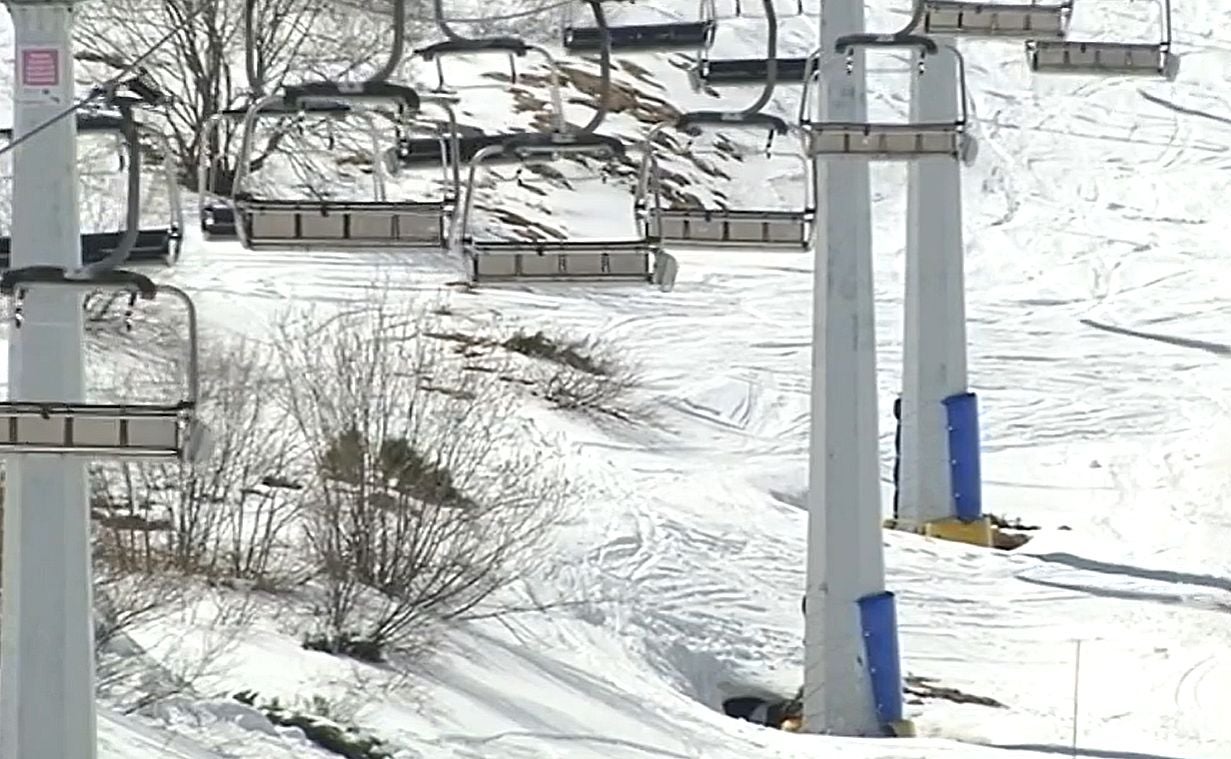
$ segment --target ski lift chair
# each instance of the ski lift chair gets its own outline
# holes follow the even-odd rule
[[[414,50],[415,55],[423,60],[434,64],[437,76],[437,86],[432,92],[457,97],[457,88],[450,88],[445,79],[442,60],[448,57],[485,54],[501,54],[507,56],[511,84],[516,85],[518,81],[517,59],[525,57],[532,52],[542,57],[548,67],[549,87],[551,91],[555,131],[564,132],[565,127],[560,89],[560,74],[555,59],[546,48],[529,43],[520,37],[506,36],[471,38],[461,35],[452,29],[445,14],[443,0],[433,0],[433,12],[436,25],[445,39]]]
[[[76,120],[78,134],[115,135],[124,148],[123,159],[127,180],[125,228],[120,230],[81,233],[81,260],[88,266],[111,258],[122,259],[131,264],[154,264],[173,265],[178,259],[182,249],[183,233],[182,209],[174,153],[165,135],[137,120],[130,106],[120,106],[119,113],[95,112],[77,113]],[[141,188],[142,152],[139,140],[142,135],[154,141],[162,156],[161,174],[168,198],[168,217],[165,224],[141,225]],[[11,236],[2,236],[0,240],[0,267],[9,268],[12,248]],[[13,129],[2,129],[0,137],[12,140]]]
[[[801,84],[808,72],[808,57],[779,57],[778,52],[778,16],[774,0],[762,0],[767,27],[765,56],[758,58],[712,59],[713,34],[708,44],[701,48],[695,65],[690,73],[691,85],[700,90],[703,84],[712,86],[762,84],[771,80]]]
[[[700,0],[697,21],[679,21],[656,23],[615,25],[609,27],[611,50],[619,52],[661,52],[683,50],[700,50],[709,46],[716,29],[716,12],[714,0]],[[569,52],[598,52],[602,45],[602,30],[595,26],[578,26],[573,23],[572,12],[576,5],[570,4],[567,21],[563,31],[563,45]],[[621,0],[634,4],[636,0]]]
[[[235,213],[230,200],[230,182],[226,188],[220,187],[215,168],[220,157],[211,153],[211,149],[218,141],[222,124],[241,125],[249,112],[249,107],[227,109],[211,115],[204,123],[198,142],[200,146],[198,169],[198,213],[202,234],[206,240],[217,241],[238,239],[235,224]],[[312,103],[301,109],[288,110],[285,101],[280,100],[272,103],[257,115],[257,119],[302,119],[308,116],[327,118],[340,118],[354,113],[354,108],[344,103]],[[373,123],[369,119],[367,125],[375,141],[379,140]]]
[[[813,165],[801,150],[791,154],[800,160],[805,172],[805,197],[803,210],[726,209],[700,208],[663,208],[658,162],[654,152],[654,141],[666,126],[671,125],[681,131],[699,131],[701,127],[722,128],[767,129],[770,134],[766,152],[770,154],[775,138],[790,134],[800,138],[796,144],[803,145],[801,130],[778,117],[761,113],[695,112],[683,115],[672,124],[659,124],[649,132],[639,175],[635,205],[636,215],[647,237],[661,240],[666,247],[732,248],[748,250],[805,250],[811,245],[816,214]]]
[[[256,198],[244,190],[244,181],[249,174],[254,144],[253,136],[256,122],[268,106],[282,99],[286,110],[300,109],[313,103],[390,103],[396,105],[402,129],[418,111],[420,103],[416,92],[407,87],[382,81],[371,81],[353,84],[323,81],[285,87],[282,94],[266,96],[253,105],[245,118],[239,159],[232,189],[232,206],[239,222],[235,227],[241,242],[248,249],[294,248],[331,250],[439,246],[443,244],[447,203],[442,200],[420,201],[388,201],[383,198],[384,159],[381,144],[373,145],[373,170],[378,197],[373,200],[324,200]]]
[[[129,292],[129,316],[137,299],[153,300],[162,293],[182,302],[186,315],[186,386],[180,398],[163,403],[132,403],[110,404],[70,401],[12,399],[0,402],[0,454],[58,454],[102,458],[153,459],[199,462],[209,455],[209,433],[203,422],[197,418],[199,383],[197,318],[193,300],[181,289],[168,285],[157,285],[140,273],[118,269],[97,273],[88,278],[77,278],[60,267],[36,266],[7,270],[0,278],[0,294],[14,298],[13,328],[21,329],[23,299],[33,290],[56,287],[88,291],[107,289]]]
[[[456,91],[447,88],[441,61],[446,57],[476,54],[506,54],[509,58],[512,83],[517,81],[516,58],[534,52],[542,56],[547,65],[549,93],[552,105],[552,130],[560,134],[566,131],[558,65],[548,50],[513,37],[499,37],[478,39],[457,38],[444,40],[416,50],[416,54],[425,60],[435,63],[439,83],[434,93],[446,93],[456,96]],[[470,162],[482,151],[489,148],[500,148],[508,139],[524,133],[506,133],[488,134],[455,129],[446,142],[437,139],[425,140],[406,140],[401,143],[399,153],[404,162],[438,160],[435,150],[448,150],[443,159],[451,166]],[[456,161],[451,157],[455,151],[457,156]]]
[[[1025,45],[1029,67],[1036,73],[1111,76],[1161,77],[1168,81],[1174,81],[1179,74],[1180,58],[1172,50],[1172,20],[1170,0],[1162,0],[1160,17],[1161,39],[1158,43],[1055,39],[1034,39],[1026,41]]]
[[[432,0],[435,24],[445,39],[414,50],[416,56],[435,65],[438,83],[433,93],[457,100],[459,88],[450,88],[446,83],[442,60],[449,57],[484,54],[502,54],[508,57],[511,84],[516,85],[518,81],[517,59],[525,57],[532,52],[542,57],[547,66],[549,95],[552,108],[551,132],[563,135],[567,130],[563,107],[560,72],[556,60],[546,48],[528,43],[521,38],[510,36],[471,38],[461,35],[452,28],[445,14],[443,0]],[[449,140],[443,143],[437,138],[404,140],[399,145],[399,154],[403,162],[411,164],[437,160],[436,150],[447,150],[443,157],[450,167],[471,163],[483,150],[501,148],[509,139],[523,137],[531,132],[520,132],[488,134],[471,128],[461,129],[453,120],[453,131]],[[487,155],[499,154],[500,150],[494,150]],[[491,85],[473,85],[480,88]]]
[[[929,35],[975,38],[1002,39],[1024,38],[1035,39],[1052,38],[1061,39],[1066,36],[1073,7],[1073,0],[1056,3],[1037,2],[995,3],[966,0],[923,0],[923,13],[921,31]]]
[[[490,146],[479,151],[470,163],[461,210],[451,237],[454,249],[465,265],[469,282],[473,285],[537,282],[578,283],[652,283],[668,290],[673,284],[677,268],[674,258],[663,252],[655,241],[644,237],[616,240],[555,240],[475,239],[470,228],[475,198],[476,174],[485,163],[496,161],[508,163],[553,162],[572,156],[585,156],[617,161],[625,152],[623,144],[614,137],[589,134],[562,135],[541,133],[510,136],[500,146]]]
[[[809,90],[816,83],[823,83],[824,77],[814,76],[806,83],[801,106],[801,122],[807,134],[808,155],[826,158],[851,157],[875,161],[917,160],[921,158],[951,156],[969,165],[976,159],[977,142],[968,130],[969,97],[964,58],[956,48],[947,46],[946,50],[955,56],[957,61],[960,110],[955,121],[919,123],[847,122],[814,122],[809,111]],[[835,52],[844,54],[847,74],[853,73],[855,64],[855,50],[861,48],[914,48],[922,54],[919,65],[922,70],[926,56],[939,54],[938,44],[929,37],[911,34],[855,34],[839,37],[835,44]],[[813,65],[819,66],[822,56],[813,54]]]

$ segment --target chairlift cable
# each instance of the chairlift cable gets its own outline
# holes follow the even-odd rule
[[[204,11],[206,4],[202,3],[115,75],[102,83],[92,87],[88,94],[61,112],[34,127],[29,131],[14,139],[0,149],[0,156],[6,154],[29,139],[102,97],[110,95],[122,82],[123,78],[132,72],[189,24]]]

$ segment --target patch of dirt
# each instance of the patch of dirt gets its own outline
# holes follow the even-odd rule
[[[653,77],[649,70],[635,63],[625,60],[620,60],[617,65],[630,75],[642,83],[650,85],[662,91],[666,91],[666,87],[656,81]]]
[[[943,700],[965,704],[971,704],[996,708],[1008,708],[1005,704],[991,697],[975,695],[948,686],[938,685],[935,678],[912,675],[908,675],[905,679],[904,690],[907,696],[913,696],[911,703],[920,704],[926,699]]]
[[[683,159],[699,176],[672,170],[659,163],[660,190],[665,207],[697,209],[711,205],[724,206],[725,194],[708,187],[699,192],[699,185],[712,178],[723,183],[732,182],[732,175],[717,166],[721,160],[743,161],[743,157],[734,142],[722,136],[710,141],[706,155],[694,153],[691,139],[681,139],[675,134],[660,132],[655,143],[664,153]],[[614,76],[608,95],[609,113],[630,116],[647,127],[676,120],[683,112],[662,98],[646,93],[633,84],[619,82]],[[485,78],[511,85],[514,112],[533,113],[531,128],[543,132],[553,128],[547,97],[527,91],[547,92],[548,76],[540,73],[520,73],[515,85],[507,72],[489,71],[482,74]],[[583,105],[594,108],[600,93],[600,77],[575,65],[561,65],[561,86],[566,90],[566,104]],[[524,228],[525,236],[531,239],[559,239],[565,237],[562,232],[524,218],[502,208],[487,208],[503,223]],[[640,155],[628,155],[609,165],[606,178],[634,184],[639,173]],[[647,68],[625,61],[618,61],[617,67],[640,82],[664,90]],[[546,167],[537,166],[530,169],[549,186],[570,187],[564,176]],[[548,196],[546,189],[524,182],[524,189],[541,197]],[[687,68],[691,65],[687,57],[671,61],[676,67]],[[627,142],[634,143],[644,137],[644,133],[637,135],[622,135]],[[584,166],[590,163],[583,159],[571,159]],[[550,216],[550,208],[534,209]],[[715,202],[707,203],[702,198],[710,195]]]

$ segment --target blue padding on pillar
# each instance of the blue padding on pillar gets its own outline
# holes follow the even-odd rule
[[[894,594],[888,591],[862,597],[858,600],[861,628],[865,646],[867,667],[878,717],[883,726],[903,719],[903,691]]]
[[[977,398],[975,393],[968,392],[947,397],[943,402],[946,409],[951,486],[955,517],[964,522],[970,522],[982,519],[980,451]]]

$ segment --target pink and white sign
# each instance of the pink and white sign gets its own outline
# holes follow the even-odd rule
[[[20,84],[25,87],[57,87],[60,83],[60,63],[59,50],[55,48],[26,48],[21,51],[20,62]]]

